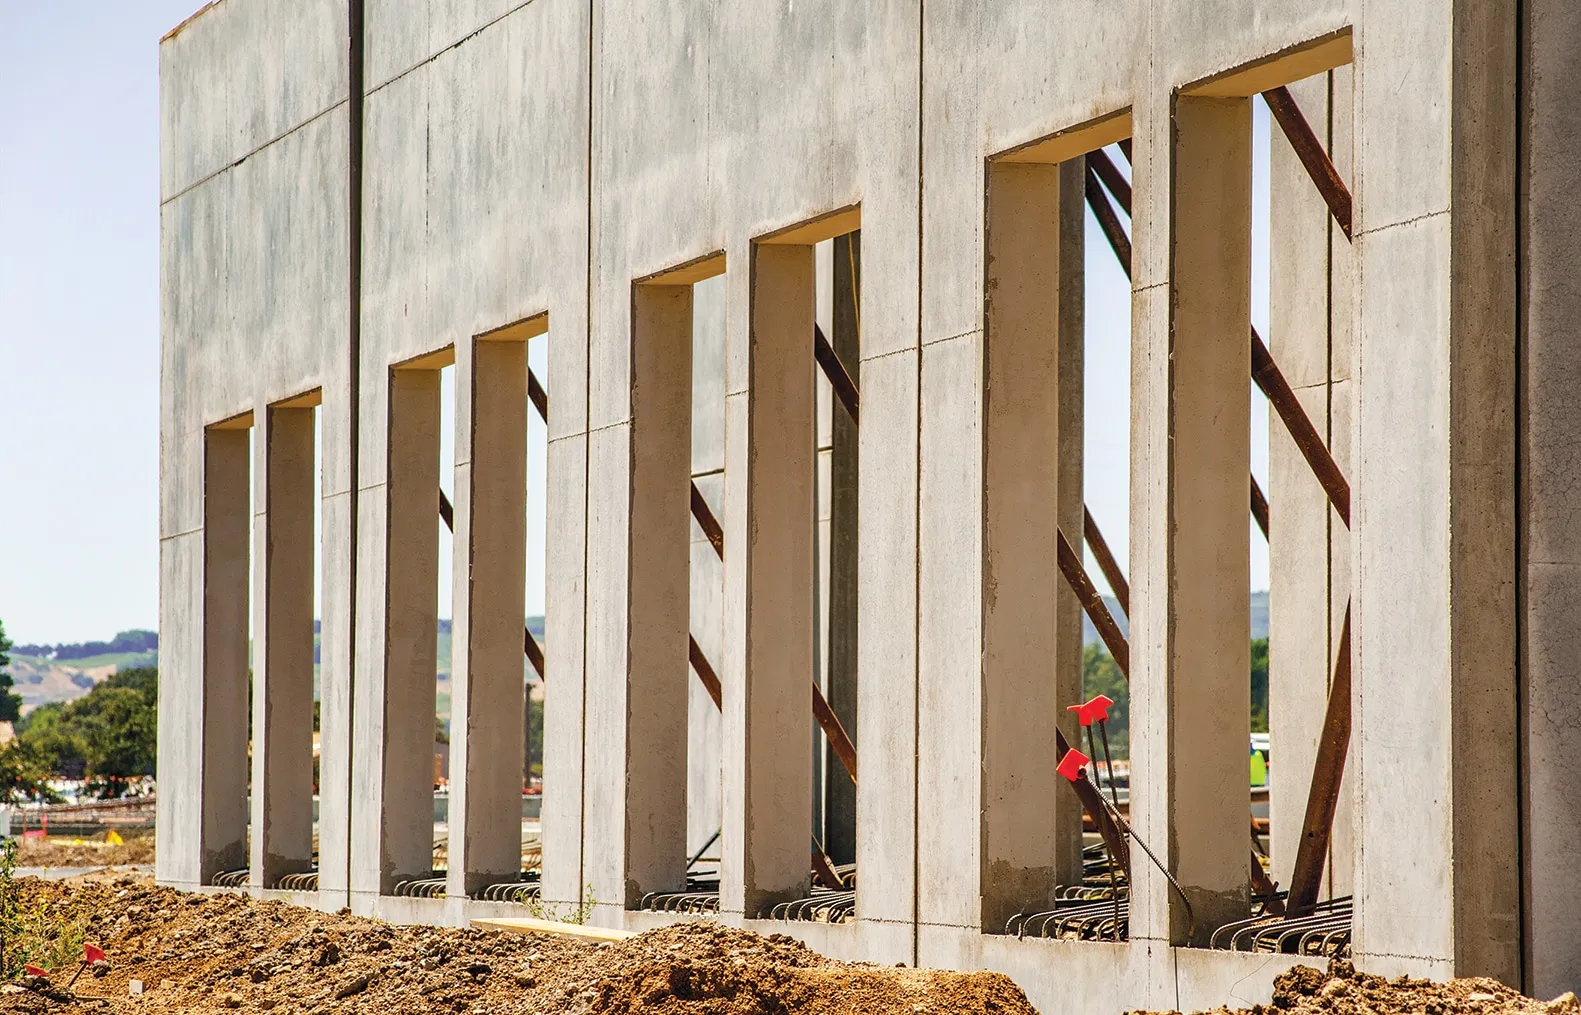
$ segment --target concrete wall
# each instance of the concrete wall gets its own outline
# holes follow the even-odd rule
[[[1466,2],[1425,13],[1375,4],[1178,0],[1080,1],[1053,18],[1044,3],[655,5],[627,0],[362,1],[363,80],[351,95],[345,0],[224,0],[164,43],[163,239],[161,880],[196,888],[253,843],[255,890],[267,890],[271,804],[236,808],[240,615],[217,605],[237,584],[235,501],[278,528],[268,485],[212,464],[278,403],[322,391],[325,666],[321,904],[397,919],[457,922],[488,909],[465,893],[507,872],[511,824],[494,819],[517,774],[488,760],[517,746],[511,582],[520,589],[515,512],[519,342],[549,341],[548,555],[543,896],[553,906],[592,898],[596,923],[645,927],[663,918],[626,909],[643,890],[678,886],[680,855],[721,829],[722,918],[864,960],[1004,969],[1048,1012],[1263,1001],[1283,960],[1185,948],[1246,909],[1245,715],[1215,706],[1245,695],[1247,345],[1251,95],[1290,82],[1357,197],[1356,242],[1340,240],[1276,141],[1273,348],[1355,487],[1355,536],[1340,532],[1274,427],[1276,873],[1283,878],[1344,602],[1354,603],[1355,730],[1329,888],[1356,891],[1357,955],[1379,972],[1490,973],[1556,991],[1576,976],[1565,920],[1532,900],[1565,868],[1549,850],[1566,828],[1561,596],[1522,599],[1517,585],[1562,579],[1563,512],[1517,522],[1517,438],[1535,463],[1523,496],[1562,502],[1564,463],[1516,419],[1515,19]],[[1050,570],[1053,533],[1080,525],[1080,155],[1128,136],[1134,144],[1130,550],[1133,822],[1185,883],[1196,931],[1160,876],[1138,863],[1129,946],[1014,940],[994,932],[1008,912],[1071,875],[1075,811],[1051,774],[1053,731],[1076,694],[1074,604]],[[860,415],[854,477],[858,920],[835,927],[757,920],[761,904],[804,891],[815,787],[809,685],[829,657],[835,507],[817,502],[818,439],[839,432],[810,357],[824,241],[860,228]],[[430,565],[455,569],[456,737],[448,898],[392,898],[392,881],[415,872],[429,812],[417,807],[401,719],[426,706],[413,652],[428,618],[400,589],[429,580]],[[455,559],[429,562],[427,472],[426,376],[455,362]],[[1557,373],[1527,375],[1534,421],[1562,427],[1563,345],[1532,340]],[[677,506],[688,469],[725,528],[724,564]],[[697,638],[724,685],[717,716],[679,658],[681,626]],[[1536,118],[1531,165],[1564,165],[1564,124]],[[1544,288],[1532,326],[1566,319],[1561,290]],[[1544,267],[1562,275],[1565,217],[1554,218]],[[270,568],[252,592],[265,603],[279,590]],[[275,743],[267,709],[251,735]]]

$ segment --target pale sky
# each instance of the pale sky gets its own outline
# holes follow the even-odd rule
[[[158,627],[158,38],[200,6],[200,0],[0,0],[0,302],[0,472],[8,482],[0,498],[0,618],[14,642],[68,642],[107,639],[120,629]],[[1089,218],[1086,499],[1122,562],[1126,554],[1129,296],[1124,278]],[[1260,102],[1255,106],[1253,320],[1267,333],[1267,112]],[[1253,471],[1266,486],[1267,404],[1253,397]],[[1253,535],[1251,587],[1267,588],[1267,551],[1260,535]],[[532,464],[531,499],[541,506],[542,458]],[[529,589],[542,589],[542,548],[530,564]],[[541,544],[541,516],[534,519],[534,546]],[[440,612],[448,614],[448,580]]]

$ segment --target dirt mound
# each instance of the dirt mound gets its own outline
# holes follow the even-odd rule
[[[1467,978],[1441,982],[1405,977],[1393,979],[1357,972],[1348,961],[1331,961],[1327,972],[1300,965],[1276,976],[1272,1005],[1240,1009],[1214,1009],[1215,1015],[1384,1015],[1414,1013],[1425,1015],[1581,1015],[1581,1005],[1572,993],[1549,1002],[1534,999],[1490,978]]]
[[[327,1013],[374,1011],[481,1013],[569,1012],[590,1015],[637,1012],[677,1015],[774,1015],[793,1011],[841,1015],[860,1013],[996,1012],[1005,1015],[1033,1015],[1034,1011],[1012,982],[999,974],[941,972],[845,964],[824,958],[784,936],[767,937],[703,923],[672,926],[613,944],[545,935],[517,935],[448,928],[404,927],[230,895],[195,895],[154,887],[144,878],[120,873],[66,882],[24,881],[24,910],[47,913],[50,941],[38,943],[34,957],[53,956],[54,988],[66,983],[85,939],[108,951],[109,966],[83,974],[72,990],[108,1000],[94,1004],[97,1011]],[[62,1011],[56,1000],[0,986],[0,1011]]]
[[[762,936],[699,921],[648,932],[609,950],[599,961],[598,976],[588,988],[590,1014],[641,1012],[659,1015],[779,1015],[790,1012],[839,1014],[876,1012],[973,1012],[1034,1013],[1021,991],[1008,978],[996,973],[969,973],[853,965],[826,959],[785,935]]]

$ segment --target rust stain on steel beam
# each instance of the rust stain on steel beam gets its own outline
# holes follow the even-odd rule
[[[1085,173],[1085,193],[1086,199],[1117,258],[1129,279],[1131,273],[1131,243],[1106,196],[1091,163],[1087,162]]]
[[[1315,185],[1324,199],[1334,219],[1348,240],[1352,240],[1352,197],[1321,142],[1313,131],[1287,87],[1281,86],[1262,94],[1271,112]]]
[[[1129,587],[1125,576],[1091,514],[1084,506],[1084,538],[1088,549],[1092,551],[1094,557],[1115,595],[1122,612],[1129,616]]]
[[[1122,673],[1128,680],[1129,666],[1129,654],[1127,641],[1090,580],[1080,559],[1063,533],[1057,529],[1057,553],[1060,570],[1074,591]]]
[[[1265,495],[1254,476],[1250,476],[1250,498],[1251,512],[1265,539],[1269,540],[1269,506]]]
[[[1348,750],[1351,726],[1350,607],[1347,603],[1320,740],[1294,865],[1287,909],[1289,916],[1305,916],[1313,912],[1320,889]]]
[[[722,687],[719,678],[694,638],[689,635],[689,660],[700,681],[710,696],[717,709],[722,709]]]
[[[1317,432],[1257,331],[1251,327],[1251,355],[1253,379],[1271,403],[1346,527],[1350,528],[1350,487],[1322,438]]]
[[[528,628],[524,625],[524,651],[540,680],[545,679],[545,660],[542,650]],[[454,517],[453,506],[442,488],[439,492],[439,514],[447,529],[454,533]]]
[[[1117,203],[1129,217],[1132,213],[1132,191],[1130,182],[1126,180],[1105,152],[1100,148],[1089,153],[1086,157],[1088,167],[1093,170],[1106,187],[1114,196]]]
[[[815,341],[814,348],[815,360],[830,383],[835,395],[850,417],[853,423],[859,425],[859,392],[848,371],[819,326],[815,325],[814,333]]]

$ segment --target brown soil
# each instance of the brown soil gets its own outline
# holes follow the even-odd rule
[[[661,1015],[779,1015],[798,1011],[823,1015],[957,1013],[1036,1014],[1017,986],[1000,974],[944,972],[845,964],[824,958],[783,936],[764,937],[703,922],[675,925],[613,944],[547,935],[518,935],[433,927],[404,927],[230,895],[185,894],[151,885],[146,877],[114,872],[66,882],[25,881],[24,912],[47,903],[54,927],[76,927],[108,952],[108,966],[83,975],[72,988],[80,999],[67,1003],[12,986],[0,987],[0,1011],[35,1012],[71,1010],[150,1013],[220,1011],[285,1013],[398,1012],[510,1013],[565,1012],[593,1015],[639,1012]],[[69,967],[52,975],[54,992],[69,978]],[[140,997],[128,994],[133,979],[145,985]]]
[[[1241,1009],[1214,1009],[1214,1015],[1390,1015],[1394,1013],[1421,1013],[1425,1015],[1581,1015],[1581,1006],[1574,994],[1568,993],[1550,1002],[1535,1000],[1490,978],[1469,978],[1440,982],[1404,977],[1388,979],[1355,971],[1348,961],[1332,961],[1327,972],[1301,965],[1276,976],[1272,1005]]]
[[[128,836],[122,845],[107,844],[101,840],[81,840],[62,838],[18,838],[18,867],[73,867],[148,864],[154,863],[154,837],[150,834],[137,837]]]

